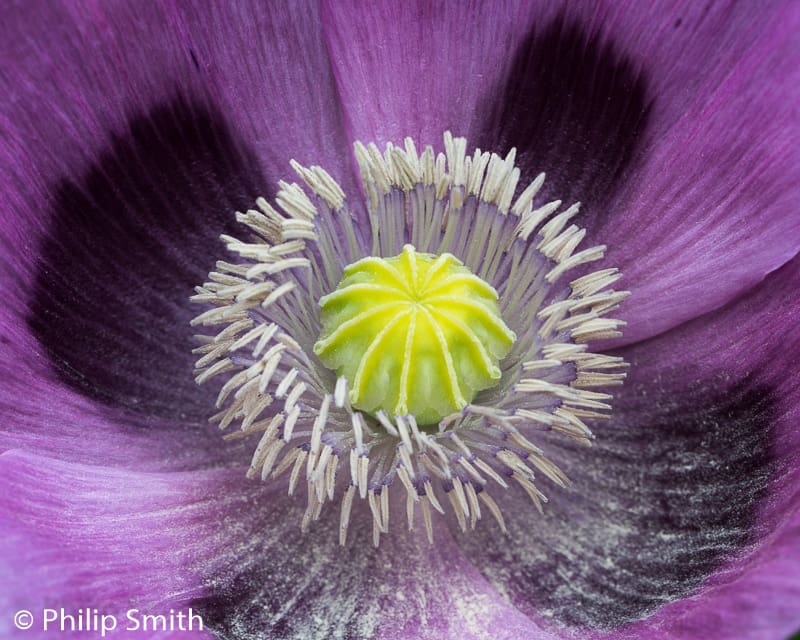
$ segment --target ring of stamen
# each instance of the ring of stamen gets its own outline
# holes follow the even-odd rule
[[[418,513],[429,539],[433,537],[433,513],[451,510],[462,529],[472,528],[489,512],[504,531],[505,519],[492,493],[517,485],[538,510],[545,500],[541,481],[565,487],[568,478],[534,442],[539,431],[557,431],[588,445],[593,437],[586,421],[608,417],[610,394],[599,389],[623,383],[625,363],[619,358],[589,351],[587,343],[620,335],[621,321],[607,317],[629,293],[611,288],[621,275],[609,267],[568,280],[568,272],[603,257],[605,246],[578,249],[586,232],[570,222],[580,209],[577,204],[560,211],[561,201],[534,204],[545,177],[540,174],[515,197],[520,176],[513,149],[505,158],[478,150],[468,157],[465,140],[446,134],[444,155],[427,147],[420,155],[409,138],[402,149],[389,144],[382,154],[374,144],[354,146],[367,198],[369,229],[356,223],[341,187],[322,169],[291,164],[306,186],[281,182],[274,207],[259,197],[256,209],[235,215],[249,233],[246,237],[222,236],[235,261],[221,261],[192,299],[206,307],[192,325],[216,328],[215,334],[198,336],[196,381],[200,384],[218,376],[226,378],[217,398],[218,413],[211,418],[224,429],[237,422],[239,429],[225,437],[258,437],[248,474],[265,479],[287,474],[289,494],[304,486],[308,499],[302,528],[319,518],[326,503],[340,500],[340,541],[345,544],[355,497],[365,500],[371,515],[375,545],[388,530],[390,501],[405,496],[409,530],[416,526]],[[516,337],[509,351],[497,356],[498,377],[448,413],[439,411],[432,429],[404,404],[370,405],[371,414],[360,409],[357,373],[336,376],[316,355],[313,346],[336,332],[335,322],[325,328],[320,306],[343,279],[345,265],[400,255],[405,245],[412,245],[420,255],[453,255],[467,270],[496,290],[499,315]],[[397,376],[410,375],[400,363]]]

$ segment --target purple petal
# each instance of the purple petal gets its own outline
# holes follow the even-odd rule
[[[799,250],[800,218],[796,211],[800,170],[791,142],[798,130],[794,114],[800,70],[794,38],[800,17],[793,3],[777,3],[769,7],[678,4],[668,6],[616,3],[610,5],[461,7],[433,10],[425,6],[372,3],[344,8],[333,4],[325,11],[325,27],[349,127],[353,137],[400,140],[405,134],[434,142],[445,127],[469,135],[473,143],[503,151],[516,145],[529,180],[540,169],[549,173],[551,194],[584,201],[584,219],[594,239],[610,244],[607,262],[621,267],[634,296],[623,311],[629,321],[626,342],[645,338],[724,304],[791,258]]]
[[[201,96],[203,90],[188,53],[167,27],[167,18],[154,6],[142,10],[122,5],[65,5],[19,5],[2,23],[14,48],[7,52],[6,96],[12,90],[17,99],[6,103],[9,139],[2,152],[2,164],[10,168],[4,186],[10,197],[2,207],[3,234],[10,245],[3,251],[4,295],[15,299],[13,323],[26,322],[65,381],[93,398],[173,418],[204,407],[186,374],[189,360],[186,297],[213,260],[207,253],[233,208],[255,196],[261,182],[256,162],[209,106]],[[43,40],[26,37],[34,25],[53,36]],[[23,312],[16,301],[30,307]]]
[[[220,540],[209,540],[205,567],[209,594],[193,603],[216,632],[231,639],[248,638],[266,629],[269,637],[292,638],[324,637],[429,638],[501,638],[513,640],[523,637],[552,638],[510,605],[460,556],[444,528],[437,529],[437,542],[430,546],[421,531],[412,536],[397,529],[383,539],[378,549],[372,547],[370,510],[358,501],[354,506],[346,547],[339,547],[339,509],[326,510],[304,535],[299,528],[305,508],[303,497],[291,498],[233,476],[222,486],[209,518],[221,511],[236,527],[227,527]],[[398,529],[405,517],[403,504],[392,516]]]
[[[479,99],[492,91],[497,81],[497,73],[508,54],[503,45],[512,35],[521,10],[507,5],[452,3],[435,6],[422,2],[330,2],[325,5],[323,14],[325,31],[334,71],[345,112],[348,134],[350,138],[381,143],[386,141],[399,142],[406,136],[411,136],[420,144],[438,144],[445,129],[451,129],[455,135],[470,133]],[[492,15],[492,19],[481,19],[481,15]]]
[[[231,5],[199,4],[182,1],[176,13],[185,37],[195,53],[196,63],[216,102],[233,123],[234,127],[253,148],[265,168],[269,187],[290,174],[289,160],[293,158],[304,164],[320,164],[351,194],[357,193],[350,168],[352,139],[344,135],[338,93],[324,40],[318,3],[308,0],[286,4],[277,4],[249,0]]]
[[[230,638],[261,636],[307,638],[310,634],[389,638],[479,638],[491,633],[496,638],[549,637],[507,603],[459,556],[442,529],[442,540],[432,547],[419,536],[394,535],[378,550],[371,549],[368,514],[360,513],[352,528],[353,544],[338,548],[338,513],[327,513],[305,537],[298,532],[303,506],[278,494],[267,485],[246,481],[238,472],[132,473],[57,462],[29,454],[7,453],[0,458],[0,475],[8,492],[0,504],[0,519],[3,523],[3,552],[18,585],[0,592],[9,609],[39,610],[45,601],[76,609],[87,604],[114,614],[135,606],[143,611],[191,608],[202,615],[207,628]]]
[[[543,170],[548,174],[544,193],[548,198],[582,202],[583,209],[578,219],[590,226],[600,211],[604,212],[626,176],[641,147],[652,113],[653,96],[648,76],[632,54],[623,53],[603,27],[606,22],[591,16],[561,12],[550,16],[531,16],[515,42],[508,67],[501,76],[494,94],[485,97],[479,107],[483,115],[479,130],[478,146],[505,154],[513,147],[519,151],[519,164],[528,180]]]
[[[129,128],[75,180],[65,180],[56,186],[50,221],[37,258],[37,273],[32,288],[26,322],[66,384],[96,400],[152,416],[200,421],[212,413],[211,396],[193,383],[192,330],[188,323],[195,312],[189,301],[194,284],[202,282],[216,256],[225,257],[217,237],[222,230],[232,230],[232,211],[246,206],[259,191],[260,177],[250,169],[255,163],[242,141],[234,139],[220,115],[180,99],[131,120]]]
[[[5,417],[0,427],[0,451],[19,448],[61,460],[97,465],[100,460],[104,465],[141,470],[177,470],[246,465],[252,454],[251,447],[242,441],[224,442],[218,428],[205,422],[198,423],[154,417],[126,411],[110,410],[65,387],[51,372],[41,367],[33,368],[1,360],[0,368],[3,384],[0,388],[0,413]]]
[[[757,292],[726,308],[715,318],[702,318],[654,343],[651,360],[674,364],[666,354],[680,345],[682,353],[691,353],[701,366],[724,375],[748,375],[758,384],[766,385],[776,399],[776,415],[769,428],[771,439],[770,454],[773,459],[767,499],[759,505],[748,546],[706,580],[692,597],[666,605],[650,619],[630,629],[631,637],[650,638],[654,629],[667,630],[663,637],[677,640],[689,636],[722,640],[726,638],[763,639],[788,636],[800,626],[800,499],[796,489],[800,480],[800,429],[800,385],[795,377],[786,373],[794,370],[800,346],[796,328],[800,312],[800,304],[795,296],[786,297],[800,286],[800,258],[796,258],[766,279]],[[631,350],[642,361],[648,344]],[[736,448],[735,436],[729,433],[729,440]]]
[[[108,466],[155,470],[204,468],[221,465],[244,465],[252,452],[244,442],[227,442],[223,447],[219,428],[207,423],[207,416],[178,415],[171,418],[96,402],[78,384],[69,384],[71,368],[55,369],[42,352],[42,346],[30,332],[20,316],[27,311],[25,300],[10,295],[8,306],[0,310],[0,411],[4,418],[0,426],[0,451],[21,448],[61,460],[91,464],[101,461]],[[72,349],[81,348],[91,351],[100,341],[94,338],[91,344],[67,343]],[[214,400],[200,396],[204,407]],[[69,336],[77,334],[82,327],[78,326]],[[190,364],[186,374],[191,375]]]
[[[73,175],[93,160],[113,134],[126,131],[131,117],[147,113],[179,96],[211,102],[231,122],[234,135],[245,140],[267,168],[269,185],[289,172],[289,158],[325,164],[332,173],[346,173],[350,143],[342,138],[339,123],[339,107],[315,4],[293,3],[290,7],[270,6],[260,2],[242,2],[227,8],[181,6],[153,3],[143,8],[125,3],[76,4],[28,3],[3,6],[3,74],[0,80],[6,99],[0,123],[5,133],[2,165],[15,169],[9,179],[29,206],[20,212],[25,218],[47,199],[47,186],[65,175]],[[50,34],[48,38],[30,38],[32,32]],[[43,217],[33,215],[27,225]]]
[[[545,617],[593,637],[664,637],[763,638],[784,637],[800,624],[800,559],[797,526],[800,435],[797,431],[799,383],[787,376],[800,352],[795,329],[800,310],[797,300],[787,301],[782,295],[800,285],[800,258],[767,279],[757,291],[721,311],[622,352],[632,364],[629,380],[617,396],[612,421],[593,425],[597,440],[591,450],[547,440],[553,457],[574,481],[570,490],[547,490],[551,500],[541,518],[508,500],[510,538],[502,539],[483,529],[460,540],[463,551],[492,583],[506,590],[512,601],[535,619]]]
[[[225,15],[151,6],[143,10],[126,5],[8,7],[4,23],[8,72],[0,81],[14,100],[4,105],[3,128],[9,133],[0,152],[7,198],[0,212],[6,245],[2,255],[4,296],[29,303],[25,320],[64,381],[76,390],[113,407],[172,420],[198,421],[210,414],[210,395],[191,382],[190,295],[217,258],[226,257],[216,237],[233,224],[233,211],[250,205],[259,194],[269,196],[273,181],[288,174],[290,157],[322,162],[333,172],[350,176],[348,145],[343,145],[332,78],[314,11],[295,5],[285,12],[256,3],[225,11]],[[58,34],[65,24],[63,36],[35,40],[26,36],[33,27]]]
[[[761,280],[763,276],[791,259],[800,249],[800,215],[795,205],[800,197],[800,163],[794,149],[799,125],[792,106],[800,97],[800,67],[795,35],[800,22],[800,11],[775,15],[741,60],[724,46],[698,59],[710,59],[714,53],[733,59],[723,78],[708,86],[652,144],[652,150],[631,176],[614,207],[621,214],[609,219],[597,235],[610,245],[608,260],[618,265],[626,275],[625,284],[634,294],[622,315],[630,323],[625,338],[630,341],[663,331],[681,322],[718,307]]]
[[[53,199],[49,187],[65,175],[73,175],[92,159],[100,146],[104,146],[112,135],[124,128],[129,116],[175,97],[176,93],[199,96],[203,89],[193,69],[188,51],[173,37],[164,13],[156,6],[134,7],[125,4],[21,3],[3,6],[3,47],[0,51],[4,72],[0,79],[4,97],[1,125],[4,131],[1,156],[4,192],[11,191],[11,200],[3,204],[3,229],[14,247],[30,247],[35,237],[30,236],[48,222],[41,209]],[[32,33],[48,34],[47,38],[32,37]]]
[[[618,3],[565,10],[554,19],[541,19],[517,48],[490,130],[504,151],[515,144],[520,150],[522,165],[549,172],[554,197],[564,195],[585,202],[583,219],[593,239],[609,245],[607,264],[618,265],[626,276],[625,286],[635,293],[621,313],[629,323],[624,340],[630,342],[651,336],[724,304],[794,256],[800,248],[800,216],[793,205],[799,198],[800,168],[792,140],[798,137],[798,122],[791,105],[797,103],[800,69],[794,35],[800,23],[800,13],[794,3],[775,3],[770,7],[676,4],[669,6]]]
[[[8,452],[0,456],[0,474],[5,491],[0,505],[3,569],[11,574],[2,581],[0,599],[6,612],[24,609],[34,612],[37,631],[42,631],[41,609],[64,607],[67,612],[90,606],[124,621],[124,612],[135,607],[146,613],[167,613],[170,608],[186,611],[190,600],[198,594],[198,579],[186,560],[197,538],[207,527],[196,511],[185,506],[207,500],[206,487],[198,486],[192,474],[133,474],[84,465],[65,464],[30,454]],[[40,633],[38,637],[53,637],[53,631]],[[153,637],[149,633],[131,637]],[[187,637],[209,637],[202,633]]]

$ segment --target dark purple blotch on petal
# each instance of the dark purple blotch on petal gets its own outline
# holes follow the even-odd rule
[[[757,506],[764,496],[773,466],[770,450],[770,428],[775,416],[775,396],[770,388],[708,383],[673,391],[659,389],[659,381],[626,391],[627,402],[611,421],[593,427],[597,437],[594,447],[565,446],[554,456],[574,482],[570,491],[547,488],[551,500],[542,516],[520,517],[517,511],[508,515],[509,536],[505,537],[485,526],[459,538],[465,553],[490,580],[503,585],[516,605],[525,611],[553,618],[558,625],[608,629],[642,618],[663,604],[685,597],[728,559],[764,534],[754,527]]]
[[[518,149],[519,164],[530,181],[537,172],[547,172],[547,195],[571,202],[580,201],[588,205],[580,215],[597,214],[612,196],[637,152],[652,106],[645,75],[630,59],[620,54],[609,40],[599,33],[588,34],[584,26],[560,16],[545,27],[533,29],[516,50],[507,76],[486,102],[486,117],[480,142],[480,147],[505,153],[513,147]]]
[[[219,234],[232,231],[235,210],[248,206],[264,189],[256,160],[243,141],[236,139],[221,114],[199,102],[180,97],[131,119],[127,132],[112,135],[110,146],[85,170],[55,186],[54,208],[38,261],[38,274],[29,307],[28,322],[62,380],[78,391],[106,404],[154,416],[205,421],[213,405],[213,395],[193,382],[192,330],[188,322],[198,311],[189,301],[194,286],[204,281],[216,258],[225,256]]]

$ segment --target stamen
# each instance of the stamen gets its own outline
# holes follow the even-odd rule
[[[428,541],[434,537],[433,511],[454,518],[462,530],[474,529],[488,512],[505,533],[505,518],[492,493],[508,490],[527,497],[535,510],[544,510],[546,485],[561,490],[570,485],[566,473],[549,460],[537,437],[541,431],[554,431],[589,446],[593,438],[589,421],[608,417],[610,394],[598,390],[621,385],[627,365],[618,357],[589,351],[595,341],[619,336],[624,323],[608,316],[629,294],[611,288],[622,275],[612,267],[566,277],[603,257],[604,245],[580,249],[587,232],[573,223],[581,205],[562,206],[562,201],[536,202],[546,177],[541,173],[522,188],[514,149],[504,157],[478,150],[467,156],[466,140],[445,134],[443,155],[426,146],[420,154],[411,138],[399,146],[354,145],[367,202],[351,201],[335,180],[321,168],[290,163],[304,185],[281,181],[273,205],[258,197],[255,208],[235,214],[246,233],[221,238],[236,260],[220,261],[191,300],[204,307],[191,325],[210,328],[211,335],[198,336],[196,379],[199,384],[224,377],[217,396],[218,413],[210,418],[224,430],[236,423],[240,429],[225,438],[257,437],[247,476],[269,480],[284,476],[290,497],[305,479],[307,507],[300,525],[306,531],[330,502],[340,501],[339,542],[346,545],[351,529],[371,526],[374,545],[390,530],[391,501],[403,500],[410,532],[420,511]],[[355,498],[367,501],[370,524],[356,517]]]

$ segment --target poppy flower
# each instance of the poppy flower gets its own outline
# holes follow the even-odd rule
[[[6,636],[41,637],[98,630],[103,613],[141,637],[319,638],[781,638],[800,627],[797,379],[800,227],[797,147],[800,13],[795,5],[642,5],[317,3],[160,3],[10,4],[2,8],[0,158],[3,169],[0,336],[1,628]],[[362,277],[435,267],[472,282],[465,320],[440,322],[457,337],[461,321],[484,341],[451,367],[446,355],[467,348],[442,341],[442,389],[403,391],[403,358],[383,370],[390,385],[358,385],[363,352],[341,358],[342,307]],[[313,366],[274,365],[276,374],[237,407],[235,401],[262,346],[307,355]],[[381,202],[425,182],[428,175],[441,179],[432,202],[450,208],[446,218],[424,219],[393,201],[373,226]],[[562,323],[582,310],[574,299],[594,296],[588,316],[558,327],[560,337],[582,345],[576,326],[585,326],[588,347],[554,350],[528,330],[558,313]],[[356,442],[355,414],[381,443],[366,457],[372,483],[360,484],[341,442]],[[413,453],[451,432],[465,444],[444,443],[452,474],[441,478]],[[568,395],[583,367],[583,381],[613,383],[613,398]],[[306,438],[308,447],[257,445],[264,434],[282,436],[296,406],[292,438]],[[197,343],[204,316],[214,303],[235,311]],[[539,406],[513,403],[523,386],[541,400],[543,381],[561,391]],[[508,480],[523,471],[506,455],[511,438],[537,486]],[[276,258],[270,251],[294,233],[305,249]],[[316,400],[293,390],[311,374],[321,376]],[[410,311],[403,326],[376,315],[416,346]],[[287,497],[287,479],[300,456],[301,489]],[[460,204],[477,209],[443,240]],[[223,434],[207,418],[234,406]],[[289,281],[298,289],[265,306],[270,294]],[[248,299],[257,301],[258,317],[234,317]],[[580,286],[599,271],[611,279],[595,290]],[[142,629],[143,614],[164,616],[161,628]],[[385,226],[398,222],[398,235],[382,247]],[[31,629],[20,627],[19,610],[32,613]],[[587,325],[607,312],[620,323]],[[324,208],[347,201],[346,218]],[[186,631],[189,609],[204,621]],[[547,379],[547,363],[568,377]],[[578,363],[591,349],[593,366]]]

